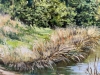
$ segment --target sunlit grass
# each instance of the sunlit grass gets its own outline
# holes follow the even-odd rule
[[[13,25],[12,20],[8,22],[6,20],[5,22],[7,23],[1,23],[0,30],[0,51],[1,51],[0,58],[1,59],[0,62],[2,62],[6,65],[8,65],[16,70],[20,71],[33,70],[37,68],[41,69],[44,68],[49,68],[53,69],[53,64],[55,64],[60,61],[67,62],[65,63],[75,62],[79,62],[86,58],[91,51],[94,51],[95,47],[99,45],[100,36],[100,32],[98,28],[96,26],[86,27],[72,27],[62,28],[58,28],[54,30],[52,30],[48,28],[39,28],[35,26],[33,26]],[[14,22],[16,22],[15,20]]]

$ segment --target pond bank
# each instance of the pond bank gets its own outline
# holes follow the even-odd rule
[[[0,75],[21,75],[23,74],[19,74],[13,71],[9,71],[0,65]]]
[[[79,62],[86,58],[92,50],[94,50],[95,47],[98,46],[99,43],[98,42],[100,39],[100,33],[97,27],[89,27],[85,28],[81,27],[69,27],[64,29],[60,28],[55,30],[50,36],[49,40],[47,41],[42,40],[38,40],[34,42],[32,48],[30,49],[26,47],[13,48],[13,50],[9,51],[10,47],[6,45],[4,48],[4,45],[2,45],[0,51],[1,55],[0,56],[1,60],[4,64],[17,71],[27,71],[39,69],[45,68],[49,68],[53,69],[53,64],[55,64],[61,61],[68,63],[71,62]]]

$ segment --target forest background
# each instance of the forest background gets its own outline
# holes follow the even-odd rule
[[[69,25],[86,26],[94,25],[99,26],[100,26],[100,0],[0,0],[0,12],[4,14],[5,12],[5,14],[9,14],[11,15],[11,19],[13,19],[13,20],[17,18],[19,20],[29,26],[32,25],[32,26],[45,27],[55,28],[56,27],[65,27]]]

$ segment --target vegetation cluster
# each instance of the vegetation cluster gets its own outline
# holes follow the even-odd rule
[[[17,23],[15,20],[16,25],[14,25],[14,21],[11,20],[10,22],[6,22],[4,23],[6,24],[0,23],[3,24],[0,28],[0,63],[5,65],[9,67],[9,68],[13,68],[13,70],[20,71],[33,71],[37,69],[48,68],[49,68],[53,69],[53,65],[57,63],[62,61],[67,63],[67,64],[71,62],[80,62],[86,58],[90,52],[94,50],[99,44],[100,36],[100,32],[98,28],[94,26],[92,27],[68,27],[64,29],[65,28],[61,28],[54,30],[52,30],[48,28],[40,28],[28,26],[25,26],[21,24],[17,25]],[[2,18],[4,18],[3,16]]]
[[[100,8],[99,10],[100,6],[99,3],[100,1],[98,0],[0,0],[0,11],[3,13],[7,13],[11,15],[12,17],[10,18],[14,19],[17,18],[21,21],[28,25],[33,25],[33,26],[35,25],[41,27],[49,27],[53,28],[58,27],[66,27],[68,25],[75,25],[82,26],[82,25],[86,26],[93,25],[98,25],[99,27],[100,23],[99,24],[100,16],[99,18],[100,14]]]
[[[99,46],[100,35],[100,31],[98,27],[89,25],[98,25],[99,27],[99,21],[100,19],[98,15],[100,14],[99,11],[99,1],[95,0],[0,0],[0,50],[0,64],[6,65],[10,68],[13,68],[13,70],[20,71],[27,71],[45,68],[50,68],[52,69],[54,64],[55,64],[62,61],[67,63],[74,62],[79,62],[86,58],[91,51],[94,51],[95,47]],[[60,27],[67,27],[65,28],[58,28]],[[78,27],[78,26],[82,26],[83,27]],[[86,27],[86,26],[90,26],[91,27]],[[54,28],[55,29],[50,29],[50,28]]]

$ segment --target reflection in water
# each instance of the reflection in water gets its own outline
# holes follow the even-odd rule
[[[80,63],[74,64],[70,66],[66,66],[66,64],[62,63],[58,64],[57,68],[56,66],[54,70],[46,69],[38,70],[38,71],[31,74],[23,74],[26,75],[90,75],[88,74],[87,73],[86,69],[87,69],[89,65],[94,71],[94,63],[95,55],[98,57],[100,57],[100,51],[99,50],[100,48],[93,53],[82,63]],[[97,63],[97,69],[99,73],[100,71],[100,59]]]
[[[86,63],[77,63],[76,65],[64,67],[57,67],[56,70],[40,70],[37,72],[35,72],[31,74],[23,74],[26,75],[88,75],[90,74],[86,74],[86,70],[88,66],[88,64]],[[100,71],[100,60],[98,63],[98,67],[97,68],[99,73]],[[93,67],[94,63],[95,62],[90,62],[90,67],[94,68],[94,65]]]

